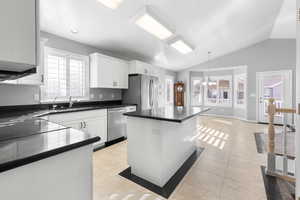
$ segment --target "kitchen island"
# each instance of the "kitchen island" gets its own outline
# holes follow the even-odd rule
[[[92,136],[83,132],[70,128],[65,127],[39,118],[23,119],[22,117],[8,120],[1,118],[0,123],[0,187],[1,199],[17,200],[21,199],[40,200],[63,200],[67,199],[78,200],[92,200],[93,177],[92,158],[93,148],[92,144],[100,140],[98,136]]]
[[[208,108],[194,107],[187,108],[177,107],[168,107],[164,108],[138,111],[124,114],[128,117],[127,120],[128,147],[128,163],[131,169],[130,173],[159,187],[164,187],[171,178],[188,159],[191,155],[197,151],[196,141],[197,123],[198,115],[209,110]]]

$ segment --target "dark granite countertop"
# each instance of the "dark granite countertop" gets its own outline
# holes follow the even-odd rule
[[[84,111],[94,110],[101,109],[107,109],[124,107],[131,106],[136,106],[132,104],[122,104],[121,101],[109,101],[106,105],[105,102],[100,103],[96,102],[86,102],[76,103],[72,108],[68,108],[68,104],[65,103],[58,106],[62,106],[62,108],[56,109],[55,110],[51,108],[53,104],[40,104],[36,105],[18,106],[8,106],[0,107],[0,123],[2,122],[13,121],[22,121],[25,119],[30,119],[34,117],[40,117],[48,115],[64,113]]]
[[[31,132],[26,136],[22,130],[17,130],[18,133],[23,133],[23,137],[17,137],[0,141],[0,172],[9,170],[52,156],[74,149],[87,145],[91,144],[100,140],[100,137],[90,136],[90,135],[74,129],[68,128],[60,129],[63,127],[57,126],[55,131],[55,125],[52,123],[48,124],[43,122],[40,120],[32,120],[30,123],[25,121],[26,127],[23,123],[25,129],[30,130],[30,129],[38,131],[35,133]],[[9,131],[10,127],[5,127],[6,131]],[[16,130],[16,127],[11,126],[12,130]],[[2,134],[2,127],[0,130],[0,134]],[[40,129],[38,130],[38,126]]]
[[[125,105],[118,101],[114,101],[106,104],[97,102],[86,102],[76,105],[72,108],[64,108],[56,110],[51,110],[51,104],[46,105],[44,104],[24,106],[12,106],[0,107],[0,172],[8,170],[30,163],[70,150],[99,141],[100,137],[96,136],[92,136],[86,133],[70,128],[66,127],[38,118],[42,116],[61,113],[85,111],[91,110],[115,108],[128,106],[132,105]],[[66,107],[67,103],[62,105]]]
[[[211,109],[210,108],[198,107],[163,107],[165,108],[160,108],[147,110],[143,110],[134,112],[126,113],[124,115],[132,117],[136,117],[143,118],[158,120],[165,121],[181,123],[182,122],[207,111]]]

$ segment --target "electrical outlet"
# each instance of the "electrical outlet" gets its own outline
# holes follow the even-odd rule
[[[39,101],[40,99],[40,98],[39,94],[34,94],[34,101]]]
[[[103,94],[99,94],[99,99],[102,100],[103,98]]]
[[[112,98],[113,100],[115,98],[115,94],[113,92],[111,96]]]
[[[90,98],[93,99],[94,99],[94,94],[90,94]]]

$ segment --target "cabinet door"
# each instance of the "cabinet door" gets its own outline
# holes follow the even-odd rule
[[[4,61],[23,64],[36,65],[37,53],[36,43],[37,39],[37,12],[37,0],[28,0],[24,1],[16,0],[0,0],[0,24],[1,28],[0,35],[0,61]]]
[[[84,121],[84,126],[83,131],[90,134],[94,136],[98,136],[102,139],[98,142],[93,144],[95,145],[93,146],[99,146],[97,145],[102,144],[107,141],[107,119],[106,117],[102,117],[102,118],[89,119]]]
[[[115,88],[126,89],[128,89],[128,74],[129,66],[127,62],[123,61],[116,60],[114,66],[114,82],[117,82],[117,85],[115,85]]]
[[[113,79],[114,67],[110,59],[104,57],[100,57],[99,60],[99,66],[98,66],[100,69],[98,74],[99,78],[99,86],[103,88],[112,88],[113,86]]]
[[[110,59],[106,57],[96,53],[97,54],[93,54],[89,57],[91,58],[90,81],[90,87],[93,88],[113,88],[113,67]]]
[[[137,71],[139,74],[150,75],[150,73],[151,69],[149,64],[141,62],[137,62]]]
[[[115,58],[106,56],[99,54],[92,54],[91,57],[91,74],[90,87],[93,88],[121,88],[123,89],[128,88],[128,63],[125,61]]]

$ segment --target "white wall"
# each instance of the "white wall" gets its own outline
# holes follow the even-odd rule
[[[296,122],[297,127],[296,128],[296,138],[295,142],[296,150],[296,192],[296,197],[299,198],[300,196],[300,153],[300,115],[297,115]],[[297,22],[297,77],[297,89],[296,87],[297,93],[297,101],[296,99],[297,105],[300,104],[300,22]],[[298,0],[297,1],[297,8],[300,9],[300,1]]]
[[[247,71],[248,75],[248,95],[247,99],[248,103],[247,110],[248,110],[247,117],[248,120],[256,120],[256,72],[266,71],[283,70],[289,69],[295,71],[296,69],[296,39],[269,39],[262,42],[229,54],[198,65],[182,71],[178,72],[177,79],[188,83],[190,78],[189,75],[189,71],[196,71],[200,69],[223,68],[229,67],[244,66],[248,67]],[[186,90],[186,99],[189,99],[189,90]],[[295,86],[296,84],[294,80],[293,87],[293,91],[295,91]]]

